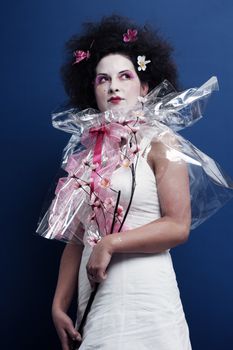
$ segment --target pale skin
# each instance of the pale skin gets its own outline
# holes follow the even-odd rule
[[[180,158],[173,161],[168,159],[169,146],[178,147],[177,142],[167,133],[162,140],[152,144],[147,160],[155,175],[162,217],[143,226],[121,233],[115,233],[105,236],[93,249],[86,267],[89,280],[91,284],[103,282],[107,277],[107,268],[114,253],[160,253],[187,241],[189,234],[191,215],[188,171],[184,162]],[[127,57],[119,54],[111,54],[101,59],[96,68],[95,94],[98,107],[100,111],[117,108],[131,108],[136,104],[138,96],[145,96],[149,90],[147,84],[142,84],[139,79],[132,63]],[[60,338],[63,350],[69,350],[69,339],[82,339],[79,335],[67,313],[70,304],[77,284],[79,267],[83,248],[79,245],[67,244],[62,255],[57,286],[52,307],[52,315],[57,332]],[[122,100],[115,104],[108,100],[113,96],[120,96]]]

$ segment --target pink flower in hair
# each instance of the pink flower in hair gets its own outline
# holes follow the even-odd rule
[[[80,62],[85,59],[88,60],[90,56],[90,54],[89,50],[85,51],[80,50],[76,50],[73,54],[75,58],[75,62],[72,64],[76,64]]]
[[[126,42],[133,42],[137,40],[137,35],[138,33],[136,29],[128,29],[126,34],[125,32],[123,35],[123,41]]]

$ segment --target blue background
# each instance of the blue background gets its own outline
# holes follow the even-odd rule
[[[176,48],[175,57],[178,64],[182,86],[186,88],[200,85],[212,75],[218,75],[220,91],[212,96],[203,119],[190,129],[185,130],[183,134],[202,150],[217,160],[227,172],[233,176],[233,131],[232,92],[233,33],[232,29],[233,5],[231,1],[187,1],[144,0],[140,2],[130,0],[126,3],[122,0],[77,1],[53,0],[46,1],[12,0],[2,4],[1,33],[1,172],[1,270],[1,349],[32,349],[54,350],[60,347],[51,321],[50,308],[58,271],[59,259],[63,247],[61,243],[48,241],[34,235],[38,218],[44,198],[58,168],[62,150],[70,137],[52,128],[49,113],[66,99],[58,72],[62,62],[64,42],[75,32],[80,30],[82,22],[96,20],[115,11],[143,23],[147,21],[160,29]],[[233,200],[208,221],[192,232],[188,243],[172,250],[173,259],[194,350],[232,350],[233,336],[232,330],[233,318],[233,281],[232,274],[233,258],[232,249],[233,243],[232,226]]]

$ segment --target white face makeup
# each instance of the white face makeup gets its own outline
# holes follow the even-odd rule
[[[114,110],[121,110],[126,111],[132,109],[138,101],[138,96],[145,96],[148,91],[148,84],[141,84],[138,76],[130,59],[120,54],[109,54],[100,60],[96,68],[96,76],[94,84],[95,95],[98,108],[101,113],[109,109]]]

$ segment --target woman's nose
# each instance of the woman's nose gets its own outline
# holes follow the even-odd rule
[[[120,91],[119,84],[117,81],[118,80],[113,79],[110,81],[109,88],[109,93],[112,93]]]

